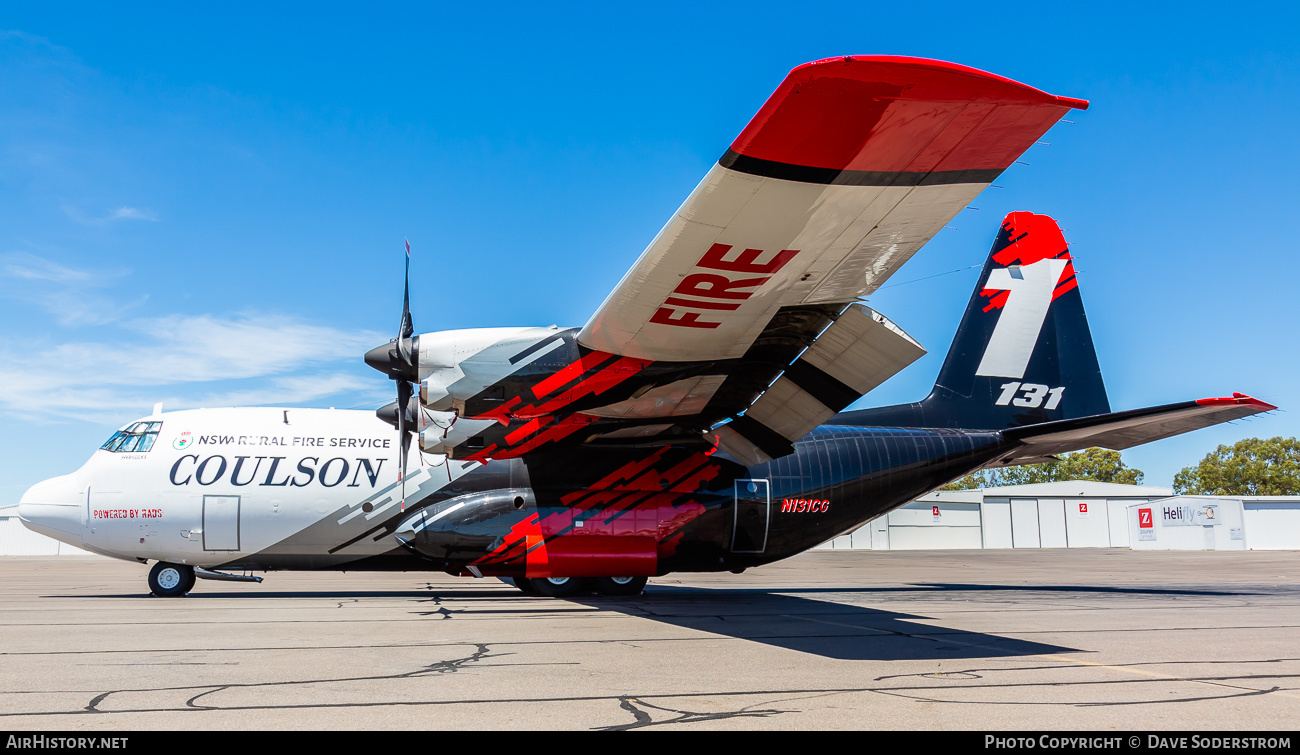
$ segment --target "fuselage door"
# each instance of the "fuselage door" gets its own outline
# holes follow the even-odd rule
[[[227,496],[205,495],[203,499],[203,548],[207,551],[239,551],[239,536],[240,496]]]
[[[737,553],[761,553],[765,551],[770,513],[770,485],[767,479],[735,480],[735,516],[731,551]]]

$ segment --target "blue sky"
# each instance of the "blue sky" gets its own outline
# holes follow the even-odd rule
[[[398,329],[403,236],[412,242],[412,303],[417,331],[500,325],[581,325],[788,71],[806,61],[842,54],[903,54],[956,61],[1093,103],[1034,148],[929,244],[871,302],[929,348],[930,354],[868,396],[861,406],[916,400],[932,385],[978,270],[1003,214],[1026,209],[1056,216],[1071,243],[1112,406],[1121,409],[1244,391],[1288,408],[1300,406],[1294,298],[1300,68],[1296,13],[1288,7],[1198,4],[1085,6],[833,3],[657,4],[638,7],[492,4],[483,9],[425,4],[7,4],[0,12],[0,418],[0,502],[13,502],[35,481],[74,470],[116,427],[163,401],[167,409],[240,404],[376,407],[390,400],[392,385],[359,358]],[[1170,439],[1124,453],[1155,485],[1219,445],[1252,436],[1300,435],[1294,410]]]

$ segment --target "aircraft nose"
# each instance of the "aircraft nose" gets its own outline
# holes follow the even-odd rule
[[[19,518],[29,529],[65,542],[81,543],[84,508],[79,485],[73,475],[65,475],[40,482],[28,489],[21,499],[18,508]]]

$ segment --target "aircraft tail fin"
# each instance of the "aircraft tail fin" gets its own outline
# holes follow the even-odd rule
[[[845,413],[835,418],[837,423],[995,430],[1110,413],[1110,408],[1067,243],[1053,218],[1027,212],[1011,212],[1003,222],[931,394],[920,403]]]

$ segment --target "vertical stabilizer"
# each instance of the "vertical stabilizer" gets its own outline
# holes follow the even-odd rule
[[[845,423],[895,424],[901,426],[995,429],[1109,413],[1109,406],[1068,246],[1053,218],[1026,212],[1012,212],[1005,218],[931,394],[917,404],[845,413],[834,421]]]

